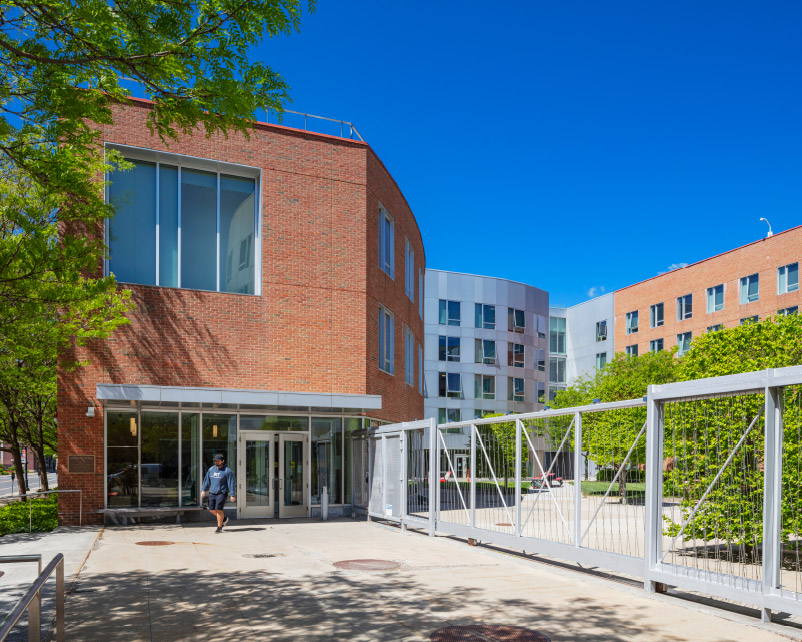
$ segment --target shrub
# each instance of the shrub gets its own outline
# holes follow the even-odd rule
[[[630,469],[626,471],[626,482],[641,483],[645,482],[645,470]],[[616,472],[612,469],[604,468],[606,469],[600,469],[597,473],[596,480],[598,481],[611,482],[615,476]]]
[[[51,495],[43,498],[31,499],[29,508],[28,502],[17,501],[0,508],[0,536],[12,533],[29,532],[29,514],[32,521],[32,531],[50,531],[57,527],[57,516],[58,504],[56,495]]]

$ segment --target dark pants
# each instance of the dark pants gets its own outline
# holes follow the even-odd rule
[[[228,495],[227,493],[209,493],[209,510],[223,510],[225,506]]]

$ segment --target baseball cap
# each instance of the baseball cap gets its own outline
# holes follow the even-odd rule
[[[219,453],[215,455],[214,460],[216,461],[220,460],[224,461],[225,460],[225,456],[223,454]]]

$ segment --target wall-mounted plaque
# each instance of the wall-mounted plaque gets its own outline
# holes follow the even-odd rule
[[[68,473],[95,473],[95,456],[77,455],[70,455],[68,458]]]

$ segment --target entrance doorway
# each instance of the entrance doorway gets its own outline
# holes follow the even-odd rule
[[[301,517],[309,515],[309,435],[289,432],[267,431],[240,431],[238,447],[239,457],[238,505],[239,516],[245,518]]]
[[[467,476],[468,466],[468,455],[456,455],[455,458],[456,478],[464,478]]]

